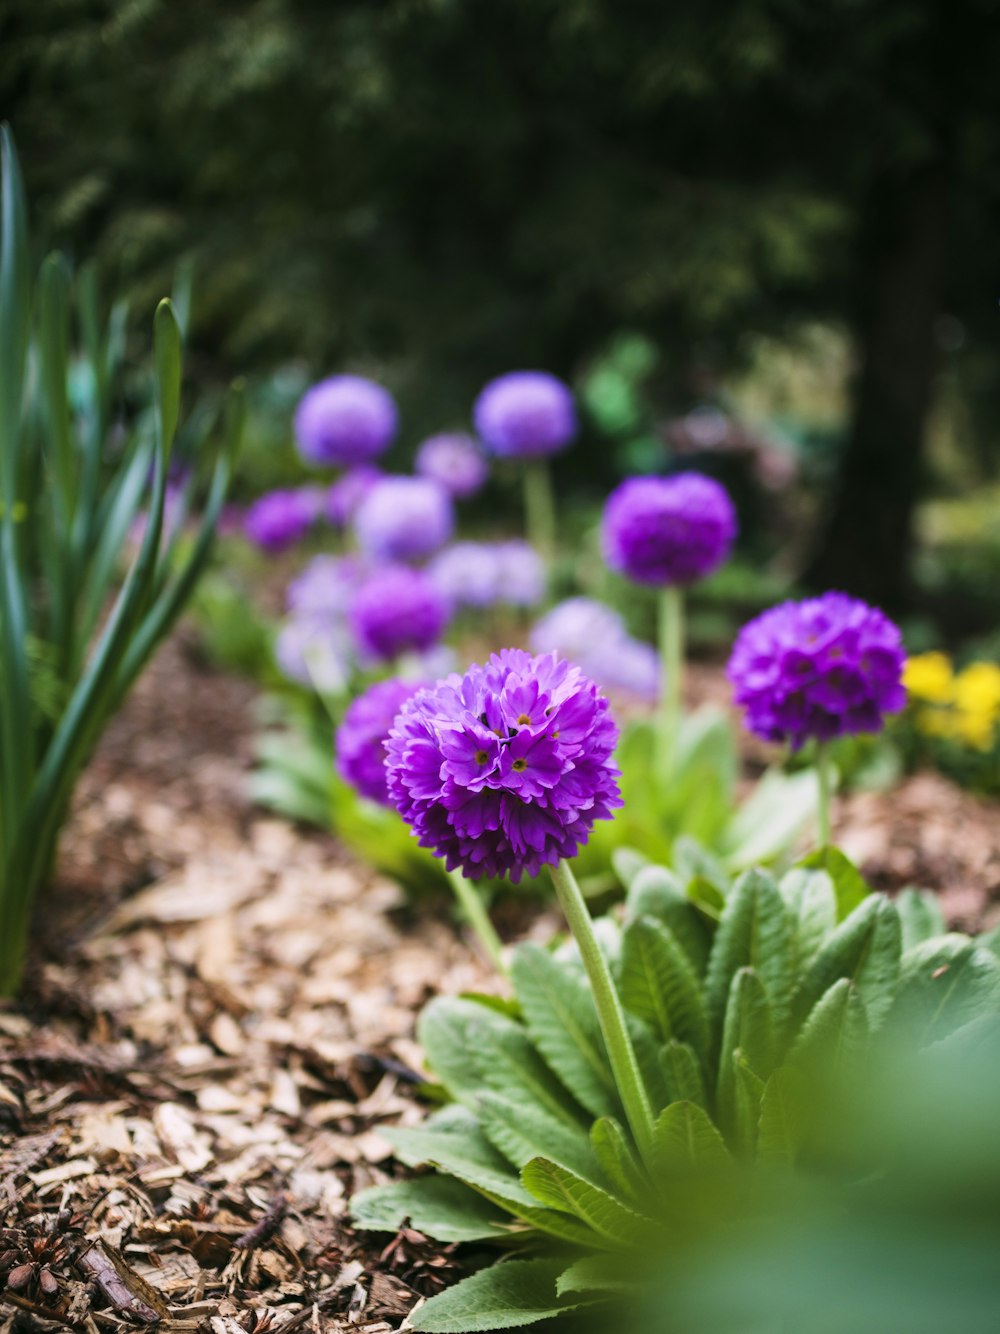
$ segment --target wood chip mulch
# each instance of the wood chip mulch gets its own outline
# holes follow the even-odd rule
[[[261,1334],[268,1330],[387,1332],[401,1327],[416,1304],[459,1273],[462,1257],[408,1229],[395,1238],[353,1233],[346,1216],[350,1194],[397,1171],[379,1127],[420,1118],[414,1015],[433,993],[493,988],[491,975],[440,904],[406,904],[398,888],[352,861],[332,838],[288,825],[252,808],[243,793],[254,728],[252,687],[201,665],[183,632],[162,651],[108,735],[83,782],[64,842],[58,885],[40,915],[25,995],[0,1009],[0,1334],[22,1329],[118,1330],[145,1326],[221,1334]],[[969,927],[990,919],[1000,901],[999,804],[980,803],[934,775],[919,775],[888,796],[857,794],[840,803],[837,834],[879,888],[919,882],[939,890],[952,921]],[[555,916],[540,911],[528,929],[543,940],[554,930]]]

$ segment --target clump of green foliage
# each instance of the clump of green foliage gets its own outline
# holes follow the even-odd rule
[[[49,256],[36,279],[30,261],[25,197],[12,137],[3,126],[0,237],[0,635],[0,996],[18,987],[34,897],[49,876],[75,782],[106,724],[184,605],[208,556],[241,430],[240,398],[233,396],[220,445],[205,447],[212,420],[192,413],[191,431],[197,464],[178,496],[169,533],[164,522],[168,469],[180,417],[182,332],[170,301],[161,302],[154,320],[154,407],[127,418],[117,416],[123,366],[125,308],[118,304],[103,321],[92,271],[74,277],[61,255]],[[184,533],[184,517],[203,494],[203,511],[193,540]],[[132,542],[136,547],[119,588],[119,568]]]

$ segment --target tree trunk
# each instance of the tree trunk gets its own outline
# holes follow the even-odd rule
[[[893,611],[909,603],[915,508],[922,492],[927,423],[932,404],[936,357],[935,324],[940,311],[947,233],[948,177],[941,165],[921,169],[903,181],[884,182],[869,198],[868,217],[862,221],[870,239],[861,266],[863,303],[857,332],[861,363],[854,399],[853,421],[837,487],[821,543],[804,577],[813,589],[840,588]]]

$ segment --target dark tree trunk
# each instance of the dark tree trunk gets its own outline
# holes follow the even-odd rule
[[[947,232],[948,178],[942,166],[923,168],[904,181],[887,182],[872,194],[866,226],[868,238],[862,263],[862,302],[857,332],[861,365],[854,398],[853,420],[839,480],[819,545],[804,580],[813,589],[839,588],[892,610],[908,604],[915,508],[922,492],[926,430],[932,402],[936,359],[935,324],[940,311]]]

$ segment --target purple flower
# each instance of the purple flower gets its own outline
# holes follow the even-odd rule
[[[526,541],[514,540],[500,543],[459,542],[445,548],[428,563],[427,572],[452,607],[482,609],[501,604],[516,606],[533,606],[544,598],[546,584],[545,567],[537,553]]]
[[[345,623],[310,616],[288,619],[278,633],[274,651],[278,668],[288,680],[323,693],[336,694],[344,690],[350,677],[354,656],[352,639]]]
[[[350,623],[361,651],[382,660],[391,660],[406,652],[421,652],[430,648],[437,642],[448,620],[448,607],[445,600],[426,574],[405,566],[390,565],[379,569],[364,581],[353,598],[350,610]]]
[[[361,551],[373,560],[390,561],[419,560],[442,546],[451,537],[454,521],[451,499],[438,483],[425,478],[390,476],[378,481],[368,492],[357,508],[354,518],[354,529]]]
[[[496,545],[496,554],[499,566],[498,581],[498,601],[511,606],[524,607],[536,605],[545,598],[547,580],[545,565],[538,553],[528,542],[520,539],[513,539]]]
[[[553,375],[539,371],[519,371],[506,374],[489,382],[479,395],[474,406],[474,421],[479,436],[496,455],[503,457],[533,457],[551,454],[565,447],[577,433],[578,426],[573,397],[568,387]]]
[[[296,410],[294,427],[297,444],[302,457],[310,464],[349,467],[368,462],[382,453],[394,438],[398,425],[398,414],[393,398],[383,387],[368,379],[354,375],[337,375],[317,383],[306,392]]]
[[[455,673],[405,703],[388,737],[387,786],[390,799],[423,845],[471,879],[508,875],[515,882],[576,854],[598,819],[607,819],[621,802],[612,755],[618,735],[606,701],[579,669],[551,654],[537,657],[509,648],[490,658],[485,666],[473,665],[463,677]]]
[[[326,518],[336,527],[343,528],[351,521],[358,506],[372,488],[384,475],[376,466],[359,466],[347,471],[330,486],[326,494]]]
[[[603,688],[632,695],[644,700],[655,701],[660,689],[660,661],[658,653],[652,646],[629,635],[622,617],[604,603],[584,597],[574,597],[554,606],[532,628],[530,642],[535,651],[555,651],[576,661]]]
[[[392,678],[374,684],[352,702],[336,732],[335,744],[338,770],[341,776],[363,796],[382,805],[390,805],[386,785],[386,743],[390,729],[403,704],[421,687],[421,682]]]
[[[905,655],[899,629],[879,610],[840,592],[829,592],[820,597],[799,602],[786,602],[765,612],[746,625],[736,640],[727,670],[736,703],[745,709],[747,727],[766,741],[788,740],[796,750],[810,737],[823,741],[840,735],[881,731],[885,714],[900,710],[907,699],[901,681]]]
[[[605,558],[609,566],[636,582],[655,585],[686,584],[709,575],[727,556],[738,530],[734,507],[724,487],[700,473],[681,473],[667,478],[641,477],[626,480],[609,496],[603,516],[602,535]]]
[[[278,552],[292,545],[303,537],[317,517],[318,499],[315,488],[274,490],[260,498],[248,508],[244,521],[244,533],[251,542],[267,551]]]
[[[481,489],[489,476],[489,464],[475,438],[463,433],[444,433],[431,436],[420,445],[416,456],[415,469],[418,474],[439,484],[455,499],[467,499]]]
[[[346,614],[355,591],[366,573],[365,565],[357,557],[320,555],[311,559],[298,576],[289,582],[286,591],[286,606],[291,613],[303,617],[343,618]]]

